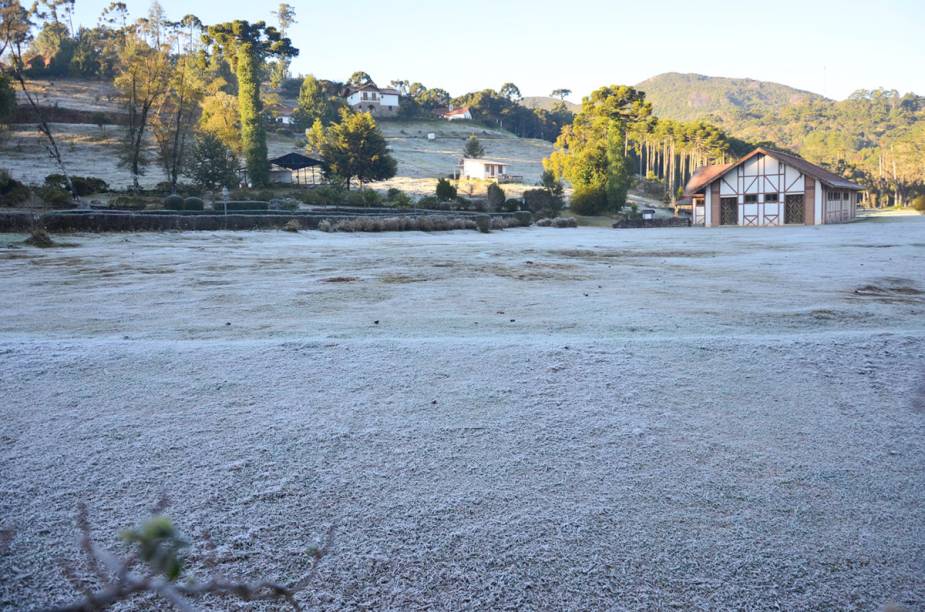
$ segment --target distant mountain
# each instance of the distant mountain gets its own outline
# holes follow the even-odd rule
[[[719,127],[727,134],[749,144],[766,144],[795,152],[809,160],[862,183],[872,192],[893,202],[906,201],[923,190],[925,180],[925,96],[882,89],[856,91],[845,100],[835,101],[820,95],[771,82],[675,73],[666,73],[647,79],[636,86],[652,102],[655,115],[662,119],[681,121],[703,120]]]
[[[526,107],[532,109],[536,109],[553,110],[558,104],[562,102],[559,98],[555,98],[546,96],[529,96],[521,99],[521,104]],[[567,108],[573,113],[580,110],[580,105],[568,101],[564,101]]]
[[[655,114],[661,117],[687,121],[713,117],[725,120],[764,116],[770,112],[782,111],[785,107],[804,105],[811,102],[827,101],[823,96],[776,83],[757,80],[707,76],[696,74],[664,73],[641,82],[636,87],[646,93],[647,99],[652,102]]]

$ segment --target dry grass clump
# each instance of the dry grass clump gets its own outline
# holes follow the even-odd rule
[[[31,234],[24,242],[28,245],[40,248],[49,248],[57,245],[43,228],[37,228],[32,230]]]
[[[476,229],[475,221],[456,217],[436,216],[421,216],[415,217],[403,216],[401,217],[360,217],[332,221],[324,220],[319,223],[318,229],[327,232],[373,232],[396,231],[444,231],[470,229]]]
[[[551,219],[547,218],[541,219],[536,222],[536,226],[543,227],[568,228],[578,228],[577,219],[570,217],[559,217]]]
[[[290,232],[297,232],[301,229],[301,225],[297,219],[290,219],[283,227],[284,230]]]

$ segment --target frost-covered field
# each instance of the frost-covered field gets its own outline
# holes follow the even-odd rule
[[[136,523],[165,491],[173,501],[169,513],[189,536],[211,531],[226,576],[295,582],[306,571],[310,548],[332,524],[335,542],[302,602],[322,609],[874,609],[889,602],[918,610],[925,606],[925,409],[920,390],[925,381],[925,217],[819,228],[697,230],[520,229],[483,235],[474,232],[361,235],[284,232],[80,235],[64,238],[79,246],[47,250],[0,248],[0,609],[33,609],[74,598],[57,561],[78,558],[74,521],[77,502],[87,502],[100,542],[118,550],[118,530]]]

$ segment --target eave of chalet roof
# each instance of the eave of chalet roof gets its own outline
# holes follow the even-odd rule
[[[761,154],[772,157],[783,163],[798,169],[802,173],[820,181],[828,187],[858,191],[863,190],[862,186],[807,161],[800,157],[780,151],[759,147],[737,161],[725,164],[706,166],[694,173],[685,188],[684,195],[689,196],[699,193],[706,186],[757,155]]]

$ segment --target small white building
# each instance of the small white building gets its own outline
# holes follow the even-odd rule
[[[468,106],[455,109],[452,109],[442,114],[443,118],[448,121],[467,120],[472,120],[472,115]]]
[[[347,104],[354,110],[358,112],[368,112],[375,117],[393,117],[398,114],[400,106],[398,90],[389,88],[378,88],[373,82],[369,84],[351,87],[346,98]]]
[[[507,177],[507,173],[508,165],[502,162],[477,158],[463,158],[460,171],[460,178],[500,180]]]

